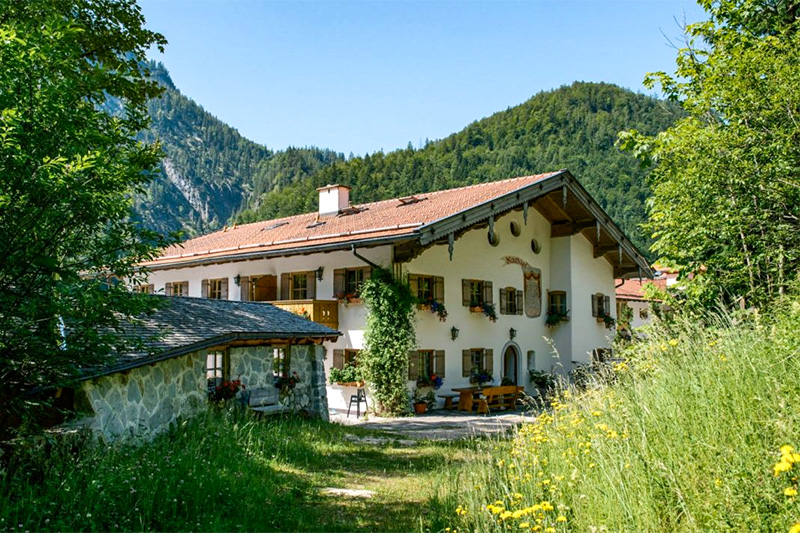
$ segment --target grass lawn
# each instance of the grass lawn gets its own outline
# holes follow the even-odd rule
[[[23,531],[54,530],[246,530],[333,531],[374,530],[407,531],[426,529],[431,522],[429,500],[438,498],[444,479],[452,479],[476,457],[477,442],[424,442],[410,448],[391,442],[384,445],[364,444],[347,440],[346,435],[376,435],[360,428],[296,419],[256,420],[249,416],[210,412],[141,447],[85,444],[77,451],[63,446],[34,448],[0,474],[0,529]],[[376,494],[370,499],[323,494],[322,488],[368,489]]]

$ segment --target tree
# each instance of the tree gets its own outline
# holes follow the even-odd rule
[[[147,126],[146,102],[161,91],[142,69],[146,50],[153,45],[163,49],[165,37],[143,28],[144,18],[133,0],[0,0],[0,225],[0,383],[0,431],[11,412],[21,414],[32,402],[30,393],[44,387],[68,383],[82,367],[101,363],[120,344],[114,333],[122,317],[133,316],[152,307],[148,299],[131,295],[119,279],[140,279],[135,264],[154,255],[154,249],[165,241],[129,220],[132,196],[148,183],[160,158],[160,148],[136,141],[134,136]]]
[[[650,178],[651,192],[648,227],[656,241],[652,248],[664,265],[679,267],[686,277],[693,276],[686,294],[691,294],[692,303],[706,306],[720,300],[758,305],[784,293],[800,266],[800,123],[800,25],[796,5],[780,0],[701,0],[711,19],[686,27],[687,40],[677,59],[677,70],[674,76],[661,72],[648,75],[645,83],[651,87],[659,83],[670,99],[680,102],[689,115],[661,134],[650,138],[631,130],[620,135],[620,144],[655,166]]]

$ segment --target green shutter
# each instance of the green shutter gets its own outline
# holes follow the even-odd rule
[[[436,301],[440,303],[444,303],[444,277],[437,276],[432,279],[434,279],[433,294]]]
[[[493,349],[484,349],[484,370],[493,375]]]
[[[508,293],[507,289],[500,289],[500,314],[508,314],[508,302],[507,293]]]
[[[344,350],[340,349],[333,349],[333,368],[343,369],[344,363]]]
[[[345,297],[345,269],[334,269],[334,298],[340,299]]]
[[[489,304],[489,305],[493,304],[493,286],[491,281],[484,281],[483,294],[484,303]]]
[[[441,350],[434,350],[434,372],[438,377],[443,378],[445,377],[445,351]]]
[[[420,359],[418,351],[414,350],[409,352],[408,378],[409,381],[417,381],[419,374],[419,365]]]
[[[466,307],[470,307],[471,289],[471,280],[466,279],[462,279],[462,305]]]
[[[471,350],[465,348],[462,352],[462,377],[469,377],[471,374],[472,363],[471,360]]]
[[[517,290],[516,293],[516,313],[517,315],[521,315],[523,314],[524,302],[524,292],[521,290]]]

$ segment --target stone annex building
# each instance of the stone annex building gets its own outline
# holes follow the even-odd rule
[[[467,385],[475,372],[489,372],[498,384],[502,378],[529,388],[528,371],[534,369],[565,373],[590,360],[595,349],[608,347],[610,334],[603,317],[615,315],[615,278],[653,276],[648,263],[628,238],[567,170],[364,204],[351,204],[348,186],[332,185],[319,189],[319,208],[317,212],[226,228],[165,249],[157,259],[141,265],[149,270],[148,283],[139,290],[172,296],[271,303],[342,332],[342,336],[324,340],[326,371],[358,360],[368,310],[359,298],[359,287],[377,265],[407,277],[421,302],[416,319],[417,349],[410,355],[409,386],[420,377],[435,373],[444,379],[446,389]],[[352,390],[333,384],[327,390],[330,407],[344,409]]]
[[[195,298],[170,298],[154,313],[123,324],[123,335],[132,340],[145,341],[124,353],[118,353],[111,363],[101,368],[86,369],[82,378],[75,387],[59,391],[62,396],[55,404],[75,411],[79,417],[69,424],[86,427],[112,440],[123,437],[154,435],[168,428],[171,423],[204,410],[208,402],[208,391],[228,378],[241,380],[248,394],[254,391],[274,392],[275,402],[282,401],[286,410],[301,411],[327,420],[328,414],[325,383],[323,341],[334,342],[341,333],[276,307],[254,303]],[[279,400],[274,379],[275,373],[299,376],[299,381],[290,394]]]

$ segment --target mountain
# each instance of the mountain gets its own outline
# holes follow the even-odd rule
[[[524,103],[470,124],[461,131],[438,141],[428,142],[421,150],[412,147],[387,153],[381,152],[334,162],[310,173],[310,179],[299,179],[283,187],[264,188],[264,192],[251,194],[242,210],[235,215],[236,222],[249,222],[316,210],[317,196],[313,189],[331,183],[345,184],[352,187],[351,199],[360,203],[566,168],[573,173],[634,242],[646,251],[650,241],[638,225],[646,219],[645,201],[649,193],[645,172],[634,158],[617,150],[614,145],[618,132],[630,128],[652,135],[669,127],[682,113],[677,105],[630,91],[611,84],[577,82],[552,91],[538,93]]]
[[[344,160],[344,156],[331,151],[312,148],[292,148],[278,153],[245,138],[233,128],[213,116],[192,100],[179,92],[162,63],[152,63],[148,66],[151,76],[164,85],[165,91],[161,97],[150,102],[151,128],[142,134],[142,140],[149,142],[159,140],[165,153],[160,175],[135,200],[134,212],[147,227],[163,232],[182,230],[190,236],[217,229],[228,222],[235,213],[248,203],[251,195],[262,196],[273,190],[306,178],[332,162]]]

